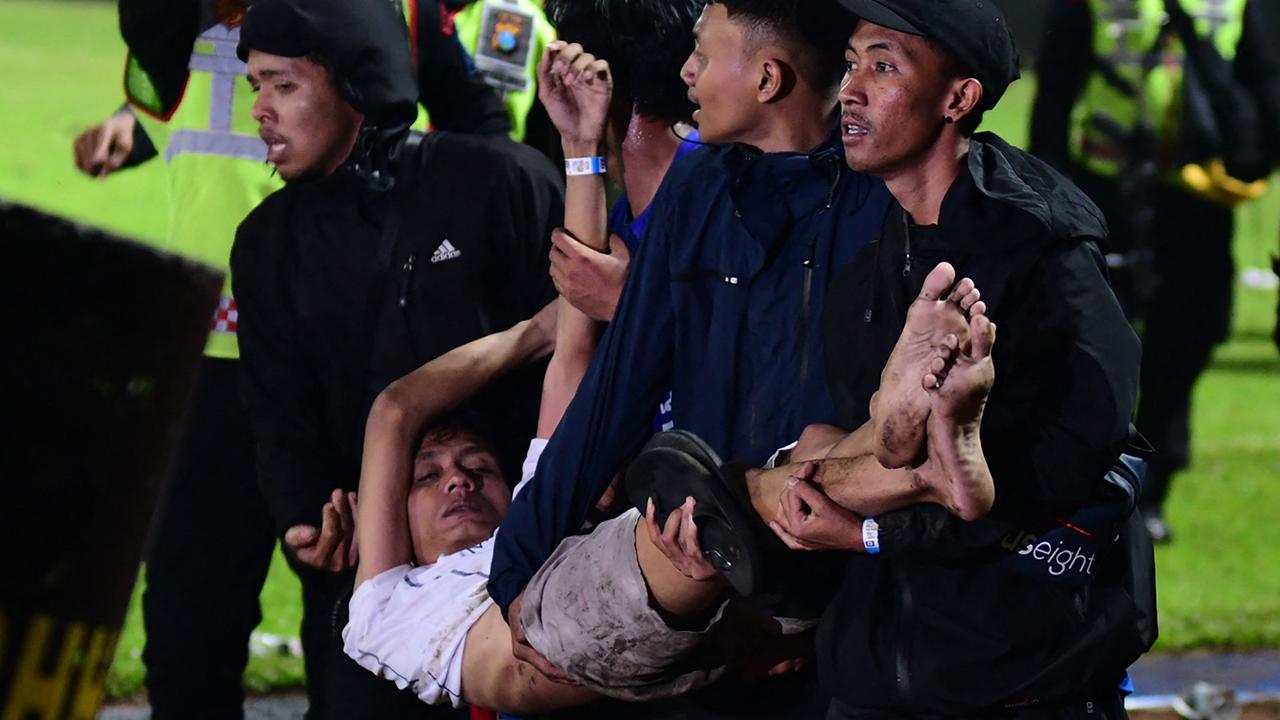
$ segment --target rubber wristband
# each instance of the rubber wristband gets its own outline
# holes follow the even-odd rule
[[[862,539],[865,551],[868,555],[874,555],[880,553],[879,532],[879,527],[874,517],[867,516],[864,520],[862,527]]]
[[[567,176],[579,176],[603,174],[607,172],[606,158],[603,156],[596,156],[592,157],[565,158],[565,171]]]

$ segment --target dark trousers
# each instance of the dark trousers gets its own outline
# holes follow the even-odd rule
[[[214,719],[243,717],[242,675],[248,658],[248,639],[260,620],[259,596],[271,559],[275,538],[267,509],[257,485],[249,429],[239,403],[239,362],[205,358],[171,476],[159,504],[148,545],[143,610],[146,642],[143,654],[152,718]]]
[[[1194,384],[1209,363],[1213,348],[1229,336],[1232,312],[1234,265],[1230,247],[1235,225],[1232,211],[1201,199],[1185,191],[1162,185],[1153,195],[1154,216],[1148,241],[1152,260],[1146,268],[1115,271],[1113,278],[1125,310],[1140,328],[1143,347],[1137,427],[1157,451],[1150,464],[1142,504],[1148,513],[1160,513],[1172,475],[1190,464],[1190,405]],[[1112,232],[1107,252],[1125,252],[1133,246],[1127,214],[1121,210],[1115,182],[1082,173],[1078,176],[1081,188],[1101,206]],[[1143,279],[1151,288],[1144,298],[1131,291]],[[1134,272],[1150,273],[1148,278],[1131,277]]]

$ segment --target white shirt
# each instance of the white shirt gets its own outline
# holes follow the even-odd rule
[[[349,604],[349,622],[343,631],[344,651],[360,665],[383,678],[394,681],[399,689],[409,688],[423,701],[434,705],[448,700],[455,708],[464,703],[461,697],[463,654],[467,633],[493,603],[486,590],[496,534],[477,546],[439,558],[436,563],[418,567],[400,565],[364,582],[355,592]],[[534,439],[523,463],[521,480],[513,494],[519,493],[532,477],[547,440]]]

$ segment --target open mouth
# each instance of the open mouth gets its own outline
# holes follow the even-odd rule
[[[273,133],[264,131],[259,133],[260,137],[267,146],[268,154],[268,161],[274,163],[278,163],[282,158],[287,146],[287,142],[283,136]]]
[[[870,130],[870,126],[864,119],[847,115],[842,117],[842,134],[846,137],[860,137],[869,134]]]

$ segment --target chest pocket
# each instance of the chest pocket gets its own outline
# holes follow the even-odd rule
[[[483,243],[477,242],[474,235],[453,222],[454,214],[446,209],[425,214],[410,212],[392,268],[396,293],[394,304],[403,317],[410,344],[418,361],[425,362],[455,347],[495,331],[487,301],[489,279],[487,270],[493,261]]]

